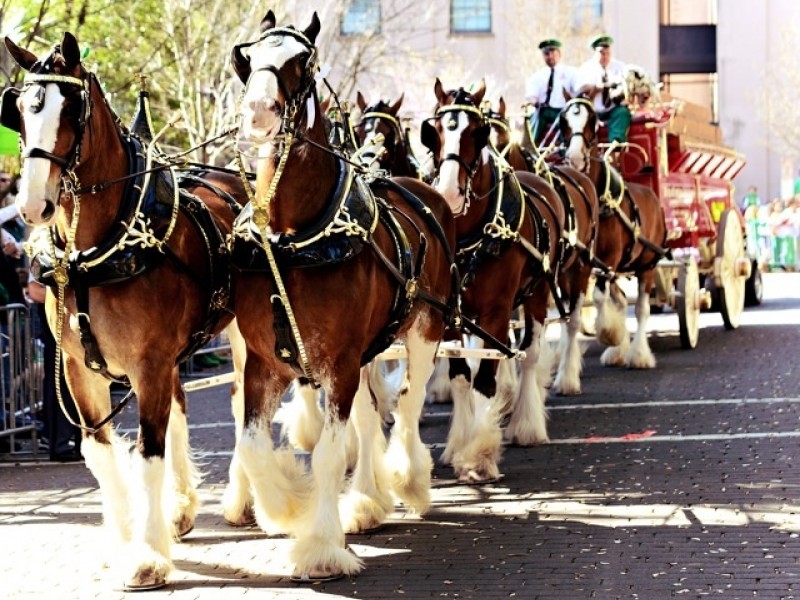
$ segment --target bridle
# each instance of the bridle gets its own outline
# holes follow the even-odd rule
[[[282,123],[282,128],[284,132],[290,127],[301,105],[310,95],[316,84],[315,75],[318,69],[316,46],[301,32],[290,27],[279,27],[266,30],[256,41],[235,45],[232,51],[232,62],[237,74],[245,84],[241,98],[245,95],[254,72],[266,71],[271,73],[275,76],[279,89],[285,100],[280,112]],[[290,92],[279,68],[274,65],[268,65],[254,69],[249,67],[250,57],[246,57],[242,50],[273,36],[291,37],[301,42],[309,50],[309,55],[304,66],[300,87],[294,94]]]
[[[569,136],[565,136],[565,127],[566,119],[564,116],[572,107],[576,108],[576,114],[580,112],[579,105],[583,105],[587,107],[590,117],[594,112],[594,106],[587,98],[577,97],[568,101],[562,110],[560,121],[561,136],[565,138],[565,145],[568,147],[571,143],[572,139],[579,136],[583,142],[582,153],[584,158],[585,164],[589,165],[590,155],[590,150],[596,139],[596,133],[593,128],[589,128],[591,131],[590,137],[585,133],[586,129],[579,131],[572,131]]]
[[[398,119],[393,115],[387,112],[384,112],[377,109],[379,105],[377,105],[373,108],[368,108],[362,115],[358,126],[365,126],[367,122],[371,119],[388,122],[394,133],[394,147],[398,146],[403,141],[403,136],[402,127]]]
[[[22,90],[17,90],[17,97],[26,89],[36,85],[44,89],[44,85],[51,83],[58,83],[74,86],[80,89],[81,107],[78,117],[78,126],[76,131],[75,140],[67,156],[59,156],[41,148],[28,148],[21,154],[20,159],[25,160],[32,158],[43,158],[61,167],[62,177],[66,176],[73,181],[77,181],[74,171],[81,164],[81,153],[86,127],[92,115],[92,102],[91,97],[92,77],[91,73],[87,78],[74,77],[52,73],[28,73],[23,81]],[[20,136],[20,146],[25,144]]]
[[[481,159],[481,153],[477,152],[475,157],[471,163],[467,163],[459,154],[449,153],[439,160],[434,156],[434,165],[438,171],[442,164],[449,160],[455,161],[464,170],[467,175],[464,188],[459,187],[458,191],[463,194],[466,199],[465,207],[465,211],[472,193],[471,188],[472,181],[477,172]],[[438,107],[432,120],[435,120],[449,113],[465,112],[477,116],[481,124],[485,124],[485,116],[478,108],[471,104],[455,103]],[[457,122],[453,115],[447,125],[448,129],[455,129]]]

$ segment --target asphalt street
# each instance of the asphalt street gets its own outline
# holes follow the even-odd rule
[[[694,350],[680,349],[677,316],[669,310],[650,319],[650,341],[659,365],[650,371],[601,368],[597,341],[587,337],[582,397],[550,397],[550,444],[531,448],[506,447],[501,467],[505,476],[498,484],[473,487],[457,486],[450,468],[436,464],[432,510],[422,518],[398,508],[384,528],[370,535],[348,536],[348,544],[367,564],[363,574],[331,583],[299,587],[289,581],[288,539],[269,537],[255,528],[233,529],[224,524],[219,505],[235,436],[226,386],[190,394],[191,441],[203,465],[202,505],[195,530],[173,548],[174,571],[169,587],[147,594],[152,598],[305,598],[322,595],[333,598],[643,598],[800,598],[800,343],[800,274],[766,274],[764,305],[745,310],[739,330],[725,332],[719,313],[702,313],[699,346]],[[113,565],[126,550],[104,544],[97,484],[83,464],[7,463],[0,465],[0,538],[4,554],[0,566],[0,598],[124,598]],[[421,434],[439,457],[451,410],[450,405],[427,405]],[[128,407],[119,422],[122,432],[134,434],[136,408]]]

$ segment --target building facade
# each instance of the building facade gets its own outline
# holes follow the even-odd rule
[[[417,132],[420,119],[428,117],[434,104],[433,83],[438,76],[446,88],[468,86],[484,78],[487,84],[487,97],[494,102],[503,95],[510,112],[520,115],[526,78],[543,63],[536,45],[546,37],[557,37],[563,41],[563,61],[577,65],[592,56],[587,42],[598,32],[607,32],[615,38],[614,55],[622,61],[640,65],[663,82],[668,93],[708,108],[711,120],[722,127],[724,143],[747,155],[747,165],[735,180],[740,191],[755,184],[765,200],[787,194],[796,173],[793,163],[783,158],[777,137],[770,131],[767,95],[778,93],[783,82],[771,76],[768,67],[788,58],[781,47],[783,30],[800,25],[800,2],[793,0],[484,0],[342,0],[337,2],[288,0],[286,13],[300,24],[306,23],[313,9],[318,11],[329,37],[322,47],[324,62],[326,50],[334,57],[330,81],[353,81],[341,89],[348,98],[360,89],[368,99],[405,97],[402,113]],[[800,70],[798,56],[789,55],[787,67]]]

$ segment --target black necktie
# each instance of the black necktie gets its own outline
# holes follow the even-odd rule
[[[554,67],[551,67],[551,69],[547,88],[546,97],[544,102],[544,106],[549,106],[549,104],[554,84]]]
[[[606,85],[608,82],[608,75],[606,69],[604,69],[602,79],[603,87],[602,94],[602,98],[603,106],[607,108],[610,104],[610,90]]]

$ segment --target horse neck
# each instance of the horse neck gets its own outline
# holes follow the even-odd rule
[[[408,150],[406,146],[405,141],[401,138],[395,146],[392,156],[389,172],[396,176],[405,176],[412,177],[416,175],[415,171],[412,167],[409,157]]]
[[[326,209],[330,195],[337,183],[338,175],[336,158],[323,150],[301,140],[295,140],[291,147],[271,204],[270,213],[270,226],[274,232],[290,232],[301,231],[316,220]],[[266,159],[260,160],[257,172],[256,195],[258,199],[265,198],[276,173],[281,153],[276,151]],[[318,102],[314,100],[316,115],[312,128],[303,127],[299,128],[304,138],[326,148],[330,147],[325,132]],[[308,121],[304,114],[300,117],[302,124]]]
[[[521,148],[518,144],[514,144],[508,151],[505,156],[506,161],[511,165],[514,170],[521,171],[528,171],[528,165],[525,159]]]
[[[84,188],[123,177],[128,174],[128,158],[120,136],[116,120],[99,88],[99,84],[94,80],[92,87],[92,112],[84,133],[81,152],[81,162],[74,170],[79,182],[78,186]],[[125,181],[112,185],[106,190],[92,194],[85,194],[80,197],[81,202],[79,220],[75,234],[75,246],[79,251],[97,246],[105,240],[110,230],[117,226],[117,215],[125,185]],[[72,197],[62,197],[62,210],[56,226],[63,240],[66,230],[71,228],[74,215],[74,201]]]

